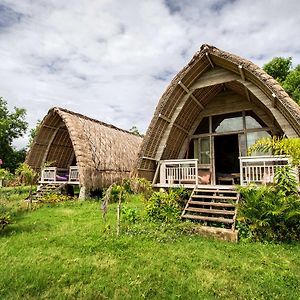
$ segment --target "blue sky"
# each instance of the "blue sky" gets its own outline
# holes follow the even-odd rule
[[[300,1],[289,0],[283,1],[239,0],[96,0],[0,0],[0,95],[8,101],[10,108],[14,106],[27,108],[27,119],[31,127],[44,116],[50,107],[59,106],[70,109],[126,129],[135,124],[142,132],[146,131],[159,98],[172,78],[190,59],[203,43],[208,43],[251,60],[261,66],[275,56],[292,56],[295,64],[300,64]],[[15,143],[19,147],[25,145],[28,141],[26,136]]]

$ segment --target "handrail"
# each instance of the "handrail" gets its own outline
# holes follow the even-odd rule
[[[70,166],[69,168],[49,167],[44,168],[41,173],[41,178],[40,182],[42,183],[53,182],[64,182],[75,183],[79,183],[79,171],[78,166]]]
[[[276,173],[276,169],[281,168],[288,165],[291,165],[289,156],[281,155],[276,155],[272,156],[256,156],[240,157],[240,181],[241,185],[246,185],[251,183],[262,184],[273,183],[275,174]],[[298,181],[298,170],[295,175]]]
[[[160,161],[158,166],[159,170],[160,184],[168,185],[170,186],[176,184],[193,184],[198,185],[198,159],[179,159],[177,160],[164,160]]]

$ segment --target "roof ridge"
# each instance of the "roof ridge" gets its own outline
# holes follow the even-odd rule
[[[123,129],[111,124],[86,116],[80,113],[69,110],[68,109],[57,106],[54,107],[50,108],[48,113],[51,111],[60,111],[71,114],[71,115],[75,115],[79,117],[99,124],[109,128],[117,130],[123,132],[133,135],[136,135],[128,130]]]

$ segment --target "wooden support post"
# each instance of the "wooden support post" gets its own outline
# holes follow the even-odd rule
[[[85,186],[82,186],[80,187],[79,200],[85,200],[87,197],[88,199],[89,193]]]

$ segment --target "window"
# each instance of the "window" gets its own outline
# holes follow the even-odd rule
[[[233,113],[221,115],[213,116],[212,121],[213,132],[219,133],[243,130],[243,117],[241,112],[237,112],[239,113]]]
[[[247,149],[249,150],[250,147],[256,143],[256,141],[262,138],[266,137],[270,137],[270,133],[269,133],[266,131],[261,131],[257,132],[248,132],[247,135]],[[266,153],[258,152],[256,152],[254,153],[251,154],[255,156],[262,155],[266,155]]]
[[[204,117],[206,118],[203,118],[196,130],[194,134],[198,134],[209,133],[209,117]]]
[[[256,116],[256,115],[253,111],[247,111],[246,114],[245,118],[246,124],[246,128],[249,129],[262,128],[267,126]]]

